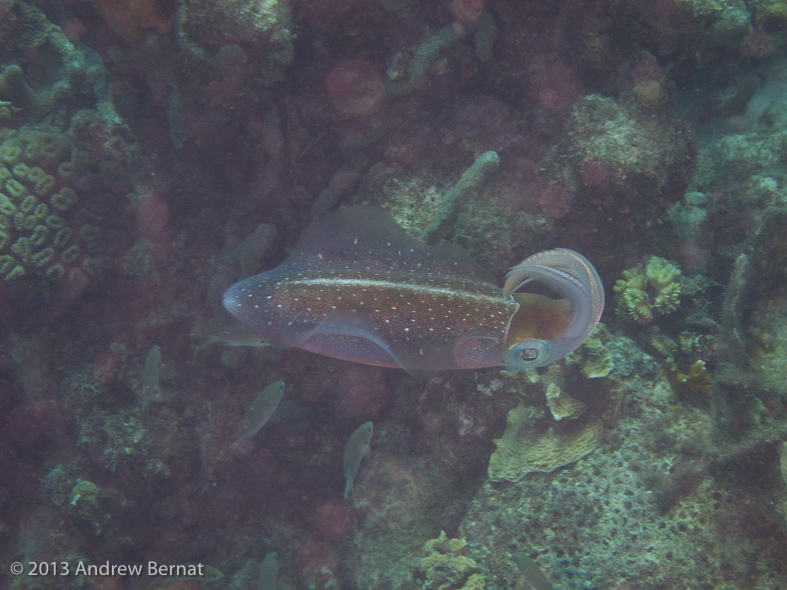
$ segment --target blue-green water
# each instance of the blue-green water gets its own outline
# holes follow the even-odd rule
[[[777,590],[787,587],[787,245],[787,9],[783,2],[643,1],[185,0],[1,0],[0,15],[0,580],[1,588],[454,590],[605,589]],[[363,224],[312,222],[353,218],[328,212],[359,204],[381,207],[412,237],[430,243],[399,251],[386,215],[365,212]],[[606,302],[599,324],[579,348],[545,367],[507,373],[509,347],[535,366],[539,355],[570,350],[595,322],[602,295],[590,269],[597,269]],[[535,253],[569,248],[585,258],[535,257],[519,270],[533,279],[515,301],[503,287],[508,270]],[[249,312],[241,324],[224,307],[229,286],[283,264],[275,286],[251,278],[231,301]],[[285,385],[271,400],[259,393],[277,380]]]

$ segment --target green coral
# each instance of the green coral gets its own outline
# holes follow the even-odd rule
[[[58,159],[51,160],[41,153],[43,148],[59,142],[67,145],[65,138],[52,128],[22,126],[19,130],[6,128],[0,129],[0,229],[0,272],[6,281],[18,278],[29,272],[58,277],[63,275],[63,265],[69,265],[60,253],[73,245],[69,242],[73,230],[66,226],[66,217],[73,218],[75,214],[72,208],[79,198],[72,189],[64,185],[65,180],[57,171]],[[67,161],[70,155],[66,149],[58,149],[54,155]],[[88,242],[83,238],[82,249]],[[46,166],[48,170],[43,169],[39,164]]]
[[[596,378],[607,377],[615,368],[612,352],[607,345],[612,339],[612,336],[603,323],[599,323],[591,334],[579,349],[571,354],[568,358],[569,363],[575,363],[581,366],[584,376],[591,379]]]
[[[486,581],[479,566],[472,558],[462,555],[462,551],[466,544],[464,540],[455,538],[449,539],[442,530],[440,536],[425,543],[423,548],[427,555],[420,560],[416,577],[421,583],[420,588],[427,590],[483,590],[486,586]]]
[[[88,523],[91,527],[95,535],[100,535],[104,524],[109,520],[110,515],[102,510],[100,504],[100,499],[105,495],[99,486],[87,480],[77,479],[76,483],[71,491],[69,505],[69,509],[78,519]]]
[[[434,219],[424,230],[421,236],[421,241],[428,243],[436,243],[448,228],[454,225],[461,207],[473,190],[486,180],[499,167],[500,159],[496,151],[487,151],[479,156],[469,168],[464,172],[456,183],[446,191],[441,200]]]
[[[628,317],[640,323],[645,324],[653,320],[654,316],[666,315],[678,309],[680,302],[683,281],[680,270],[676,264],[662,258],[652,256],[644,266],[640,264],[623,272],[623,279],[618,280],[614,288],[616,295],[616,313],[623,317]]]

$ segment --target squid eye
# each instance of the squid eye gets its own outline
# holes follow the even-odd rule
[[[518,342],[509,348],[506,363],[506,368],[509,372],[514,373],[527,369],[544,366],[554,361],[552,357],[552,346],[548,341],[540,340],[527,340]]]
[[[539,353],[537,349],[533,348],[527,348],[520,351],[520,356],[524,361],[529,362],[534,361],[538,359]]]

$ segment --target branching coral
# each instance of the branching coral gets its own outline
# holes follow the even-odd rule
[[[688,372],[684,374],[674,363],[668,364],[665,369],[665,373],[676,398],[683,399],[694,394],[707,394],[711,391],[713,380],[713,376],[707,370],[705,362],[700,359],[690,365]]]
[[[614,288],[616,295],[616,312],[619,316],[628,317],[642,324],[646,324],[653,320],[654,315],[665,315],[676,310],[680,304],[680,298],[682,287],[682,278],[680,269],[674,264],[662,258],[652,256],[644,266],[640,264],[623,272],[623,279],[618,280]]]

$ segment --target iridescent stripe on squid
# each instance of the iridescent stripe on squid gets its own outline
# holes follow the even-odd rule
[[[359,331],[373,331],[393,347],[400,341],[409,342],[424,340],[424,345],[440,347],[447,337],[454,339],[471,335],[496,339],[505,333],[517,305],[511,298],[503,298],[501,288],[491,284],[425,273],[421,274],[398,272],[367,272],[356,270],[316,270],[306,273],[285,273],[241,290],[236,296],[235,308],[242,314],[244,308],[253,307],[264,322],[259,327],[271,335],[274,344],[289,346],[302,339],[305,333],[315,329],[333,314],[344,324],[352,320],[352,315],[362,311],[363,318],[357,318]],[[330,326],[322,325],[321,331],[329,330]]]

